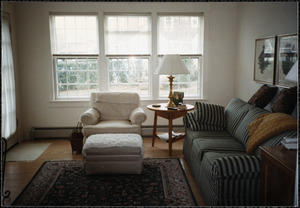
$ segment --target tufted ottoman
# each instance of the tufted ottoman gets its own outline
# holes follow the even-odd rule
[[[142,172],[143,150],[143,144],[142,137],[137,134],[96,134],[88,137],[83,147],[83,153],[85,156],[85,172],[87,175],[98,174],[139,174]]]

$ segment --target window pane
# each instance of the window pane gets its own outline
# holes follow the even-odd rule
[[[52,35],[53,53],[56,54],[98,54],[98,36],[97,17],[92,15],[88,16],[57,16],[53,15],[55,16],[51,16],[51,25]]]
[[[204,27],[200,23],[200,16],[158,16],[158,54],[202,54],[203,48],[203,41],[202,43],[203,36],[201,27]]]
[[[128,58],[108,58],[109,74],[109,91],[127,91],[138,92],[142,96],[149,96],[149,85],[150,87],[149,80],[149,58],[135,57]]]
[[[151,54],[151,25],[149,16],[109,16],[111,15],[105,17],[105,38],[106,42],[105,44],[106,54],[120,55],[121,54]]]
[[[98,86],[98,62],[97,58],[56,58],[56,66],[57,94],[56,92],[58,98],[85,98],[89,97],[91,92],[99,89]]]

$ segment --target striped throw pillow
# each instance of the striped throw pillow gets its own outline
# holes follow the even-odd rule
[[[196,130],[201,131],[199,130],[206,131],[220,131],[224,130],[225,126],[225,124],[224,107],[219,105],[212,104],[200,102],[196,102],[195,107],[195,112],[193,113],[188,113],[187,115],[187,119],[192,129],[196,131]]]

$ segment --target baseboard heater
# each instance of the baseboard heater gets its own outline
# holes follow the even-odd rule
[[[68,138],[70,134],[73,129],[78,128],[76,127],[32,127],[30,131],[30,139],[32,140],[39,139],[43,139],[60,138]]]
[[[39,139],[43,139],[62,138],[68,138],[72,130],[76,128],[77,127],[32,127],[30,131],[30,139],[32,140]],[[153,126],[142,126],[142,136],[149,137],[151,137],[153,132]],[[173,127],[173,131],[176,132],[184,132],[185,128],[181,125],[174,125]],[[168,126],[166,126],[160,125],[162,126],[157,126],[157,132],[168,132]]]

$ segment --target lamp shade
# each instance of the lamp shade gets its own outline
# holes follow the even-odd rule
[[[286,76],[285,79],[292,82],[297,82],[298,80],[298,60],[297,60]]]
[[[178,54],[174,54],[170,55],[165,55],[162,60],[159,64],[154,74],[165,75],[170,75],[185,74],[189,74],[189,72],[185,65]]]

